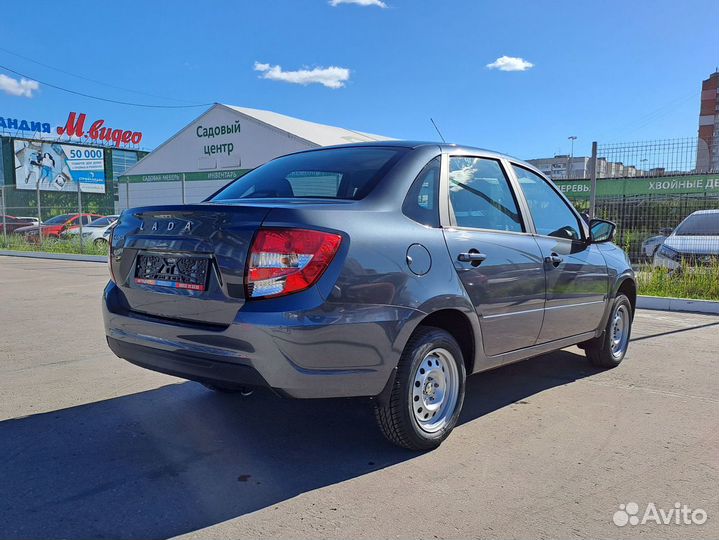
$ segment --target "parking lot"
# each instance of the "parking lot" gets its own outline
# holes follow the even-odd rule
[[[0,538],[161,538],[182,535],[192,538],[420,537],[719,538],[719,317],[639,310],[627,359],[617,370],[600,371],[589,366],[579,348],[571,348],[470,378],[461,424],[439,450],[423,455],[397,449],[384,441],[364,400],[293,401],[258,392],[248,398],[211,393],[199,385],[143,370],[114,357],[105,344],[100,311],[100,295],[108,274],[104,264],[0,256]],[[707,512],[704,525],[613,524],[613,514],[629,502],[670,510],[678,502]]]

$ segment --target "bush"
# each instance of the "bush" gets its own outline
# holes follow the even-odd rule
[[[104,255],[108,255],[108,248],[106,244],[101,245],[97,245],[90,241],[84,240],[81,245],[79,237],[65,238],[44,238],[42,244],[26,240],[23,236],[19,235],[11,234],[6,237],[0,235],[0,249],[19,251],[28,251],[58,253],[73,254]]]
[[[681,271],[670,271],[665,268],[656,268],[649,265],[641,267],[637,274],[638,293],[644,295],[693,299],[719,300],[719,260],[707,266],[688,268]]]

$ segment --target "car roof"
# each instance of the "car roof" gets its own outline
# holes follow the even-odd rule
[[[704,210],[700,210],[696,211],[689,215],[706,214],[712,214],[719,213],[719,209],[706,209]]]
[[[476,155],[480,157],[488,157],[498,159],[506,159],[520,163],[533,171],[537,172],[541,175],[542,173],[535,167],[523,160],[510,155],[488,149],[452,143],[429,141],[405,140],[387,140],[383,141],[378,141],[328,146],[304,150],[295,153],[303,153],[329,149],[359,147],[393,147],[413,149],[424,147],[438,147],[442,153]]]

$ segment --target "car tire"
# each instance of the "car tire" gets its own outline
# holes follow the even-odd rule
[[[632,307],[628,297],[620,293],[614,300],[609,319],[602,335],[586,342],[583,345],[587,357],[594,366],[602,368],[612,368],[618,366],[625,357],[630,340],[633,317]]]
[[[375,415],[380,428],[385,437],[395,445],[413,450],[424,451],[436,448],[447,438],[458,421],[464,399],[466,374],[462,352],[456,340],[447,332],[441,329],[427,326],[418,328],[408,342],[401,356],[389,396],[375,405]]]
[[[225,385],[218,383],[204,383],[203,381],[202,385],[206,387],[206,388],[215,392],[222,393],[233,394],[238,393],[245,397],[249,396],[253,393],[253,389],[249,387],[245,386]]]
[[[108,245],[108,241],[103,238],[98,238],[93,241],[94,245],[98,247],[102,247]]]

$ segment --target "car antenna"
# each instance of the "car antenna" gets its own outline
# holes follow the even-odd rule
[[[445,138],[443,136],[434,120],[430,117],[430,120],[443,142],[446,142]]]

